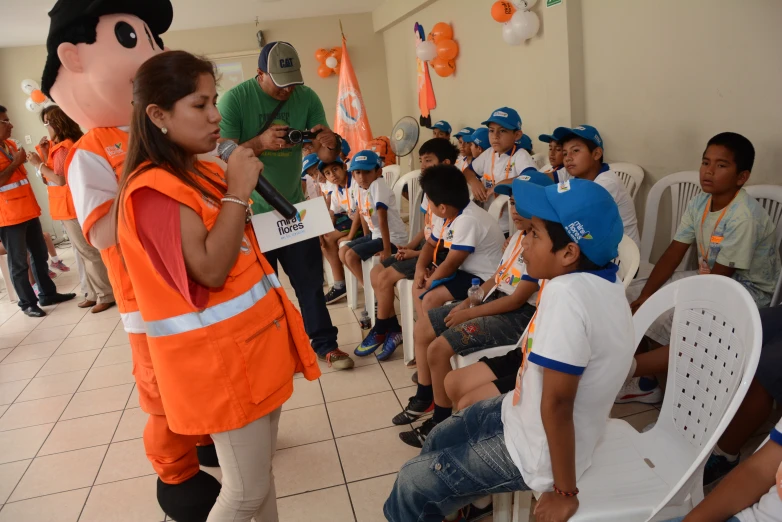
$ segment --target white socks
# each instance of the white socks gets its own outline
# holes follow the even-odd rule
[[[715,445],[713,452],[715,455],[723,457],[729,462],[735,462],[739,455],[732,455],[727,453],[720,449],[718,445]]]
[[[346,285],[345,281],[335,281],[333,287],[337,290],[341,290],[345,288],[347,286]]]
[[[57,263],[60,262],[60,258],[59,257],[55,255],[56,256],[50,256],[50,258],[53,263]]]

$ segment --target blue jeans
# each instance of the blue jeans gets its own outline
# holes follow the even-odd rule
[[[299,303],[306,331],[311,340],[312,347],[317,354],[323,356],[338,348],[337,339],[338,329],[333,326],[326,304],[323,289],[323,283],[322,254],[319,239],[316,237],[265,253],[266,258],[276,272],[278,260],[289,277]]]
[[[385,518],[392,522],[441,522],[444,517],[460,508],[489,494],[528,490],[518,469],[511,459],[504,442],[501,406],[504,395],[496,398],[483,401],[453,415],[434,429],[426,439],[421,454],[407,462],[400,471],[391,493],[384,506]]]

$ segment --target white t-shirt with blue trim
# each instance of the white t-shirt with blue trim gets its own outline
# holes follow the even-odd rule
[[[387,218],[391,244],[402,246],[407,244],[408,236],[406,228],[397,208],[395,195],[388,186],[384,178],[378,177],[369,187],[367,191],[361,190],[358,197],[361,214],[366,221],[374,239],[382,239],[379,216],[376,210],[383,208],[387,210]]]
[[[356,210],[358,209],[358,191],[360,189],[357,183],[353,182],[352,175],[348,172],[347,185],[346,189],[332,184],[333,189],[331,193],[331,211],[335,214],[345,213],[349,215],[352,219]]]
[[[536,491],[551,491],[554,482],[549,446],[541,416],[544,369],[548,369],[581,376],[573,412],[575,431],[576,474],[577,480],[591,464],[593,452],[605,429],[607,420],[617,394],[625,380],[635,351],[634,332],[632,317],[621,280],[616,277],[616,266],[596,272],[576,272],[554,278],[545,284],[537,312],[531,350],[523,373],[520,400],[517,406],[513,406],[513,393],[507,394],[502,403],[502,419],[504,426],[504,439],[511,458],[520,471],[527,486]]]
[[[501,277],[498,283],[495,281],[496,286],[489,295],[495,291],[500,291],[507,295],[512,295],[521,281],[526,281],[538,284],[538,280],[529,276],[522,256],[523,247],[519,252],[511,265],[501,274],[496,274]],[[509,243],[502,256],[499,266],[504,266],[516,249],[518,243],[523,235],[523,231],[518,231],[510,238]],[[531,295],[527,301],[528,304],[535,306],[537,299],[538,292],[536,291]]]
[[[769,491],[762,496],[758,502],[735,515],[741,522],[782,522],[782,501],[777,493],[775,484]],[[770,434],[770,440],[765,444],[775,444],[782,445],[782,420],[780,420]]]
[[[440,235],[443,229],[444,220],[433,213],[429,214],[430,208],[430,203],[426,194],[424,194],[421,202],[420,210],[424,215],[424,224],[425,240],[427,240],[431,237],[433,232],[436,236]],[[427,221],[431,219],[431,223]]]
[[[505,238],[496,221],[483,209],[471,201],[453,221],[444,228],[443,246],[451,250],[469,252],[470,254],[459,268],[485,281],[493,276],[502,256]],[[433,230],[431,238],[435,242],[439,241],[440,230]]]

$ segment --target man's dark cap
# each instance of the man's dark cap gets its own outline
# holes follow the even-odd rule
[[[173,19],[173,7],[170,0],[59,0],[49,13],[51,21],[49,32],[49,39],[58,34],[75,22],[88,17],[98,17],[111,14],[128,14],[136,16],[145,22],[155,35],[161,35],[169,29]]]

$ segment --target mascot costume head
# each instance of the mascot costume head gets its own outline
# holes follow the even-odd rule
[[[42,91],[63,109],[66,114],[89,132],[84,137],[109,129],[128,126],[131,122],[134,77],[138,69],[146,60],[164,51],[161,34],[167,31],[172,22],[173,10],[170,0],[58,0],[49,14],[51,22],[47,43],[48,56],[42,78]],[[168,516],[180,522],[204,522],[219,495],[220,485],[214,478],[199,469],[198,462],[210,466],[218,465],[213,445],[203,445],[196,450],[197,437],[174,434],[168,427],[164,413],[160,411],[150,416],[144,435],[145,450],[159,476],[157,497],[161,507]],[[72,193],[89,191],[90,181],[102,173],[81,169],[78,178],[84,186],[71,186]]]

